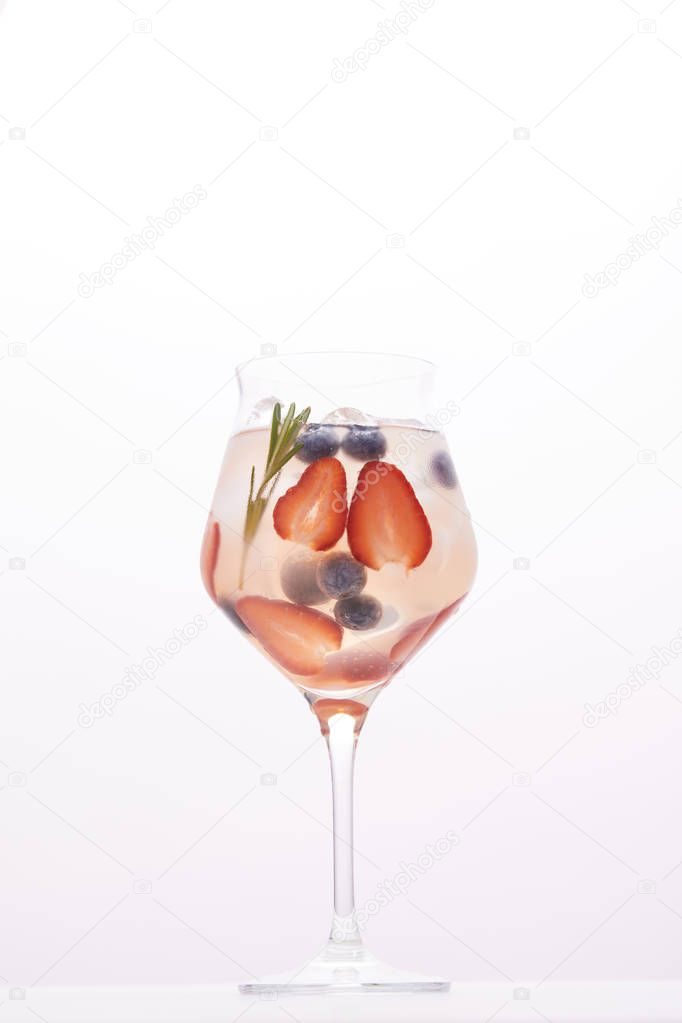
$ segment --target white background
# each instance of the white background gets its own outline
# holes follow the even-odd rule
[[[444,394],[461,405],[451,441],[477,529],[481,560],[476,590],[454,626],[381,696],[365,727],[358,759],[359,902],[451,828],[461,837],[457,848],[370,922],[366,934],[375,952],[398,965],[470,980],[679,978],[682,931],[681,678],[676,660],[591,730],[583,724],[584,703],[601,701],[682,628],[680,601],[682,478],[680,347],[682,227],[591,299],[582,283],[626,250],[628,239],[680,204],[679,96],[682,85],[682,3],[526,0],[437,1],[342,83],[330,78],[334,60],[349,57],[402,9],[388,0],[348,0],[343,4],[166,0],[8,0],[0,17],[2,550],[1,861],[0,972],[10,985],[222,981],[297,965],[317,951],[329,924],[330,810],[325,751],[301,697],[215,614],[201,587],[197,563],[203,524],[237,400],[232,367],[269,344],[285,352],[344,347],[417,353],[439,361]],[[77,714],[199,613],[210,627],[91,728],[80,727]],[[88,299],[77,286],[196,184],[207,199]]]

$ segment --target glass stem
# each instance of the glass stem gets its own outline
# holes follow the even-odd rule
[[[333,806],[333,860],[334,882],[334,914],[327,954],[334,958],[357,958],[362,955],[362,941],[355,914],[353,829],[353,774],[355,751],[357,740],[355,718],[351,714],[340,712],[330,716],[326,738],[330,758]]]

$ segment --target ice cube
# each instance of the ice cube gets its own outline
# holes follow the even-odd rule
[[[349,407],[345,407],[336,409],[326,415],[321,421],[324,425],[356,425],[379,426],[379,421],[375,418],[357,409]]]
[[[412,429],[422,431],[434,432],[431,426],[430,427],[423,421],[413,418],[402,419],[398,418],[391,418],[390,421],[383,423],[386,425],[401,427],[407,429]]]
[[[253,425],[268,425],[271,423],[274,406],[279,402],[281,406],[281,400],[273,396],[269,396],[259,400],[253,407],[247,419],[246,424],[250,426]]]

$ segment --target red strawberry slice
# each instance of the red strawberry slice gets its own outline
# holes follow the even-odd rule
[[[466,593],[455,601],[440,611],[422,638],[419,645],[422,646],[430,639],[451,616],[455,614],[467,595]]]
[[[362,467],[351,503],[347,526],[348,541],[353,556],[367,566],[377,570],[389,562],[402,563],[408,570],[423,563],[431,548],[432,538],[430,525],[422,507],[405,475],[393,464],[380,461],[368,461]]]
[[[279,600],[254,595],[241,597],[235,605],[236,612],[253,635],[258,639],[265,650],[282,668],[293,674],[303,676],[315,675],[322,668],[326,653],[340,649],[343,631],[334,619],[312,608]]]
[[[333,654],[326,658],[322,671],[310,684],[313,688],[324,689],[345,686],[358,688],[376,682],[387,680],[393,673],[397,666],[393,661],[365,643],[361,643],[353,648]]]
[[[400,638],[391,649],[390,654],[391,660],[401,663],[407,659],[418,646],[436,619],[437,615],[430,615],[414,622],[407,627]]]
[[[457,600],[440,611],[437,615],[421,619],[409,626],[403,635],[392,648],[390,654],[391,659],[404,663],[408,660],[419,650],[423,648],[439,629],[458,609],[467,594],[465,594]]]
[[[209,595],[214,602],[217,600],[214,577],[220,546],[220,526],[218,522],[209,520],[204,535],[201,554],[201,572],[204,585]]]
[[[311,464],[303,473],[298,482],[277,501],[273,513],[274,528],[280,537],[306,545],[315,550],[322,551],[333,547],[343,534],[347,519],[346,475],[342,463],[334,457],[324,457]]]

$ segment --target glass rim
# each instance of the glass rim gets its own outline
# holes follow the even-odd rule
[[[235,370],[238,379],[242,379],[248,368],[256,365],[279,362],[285,359],[340,357],[349,358],[378,358],[398,361],[412,365],[416,369],[410,376],[417,377],[435,372],[436,364],[430,360],[417,356],[394,352],[338,349],[331,350],[319,350],[299,351],[287,353],[275,352],[271,354],[255,356],[236,365]],[[421,367],[418,371],[416,367]]]

